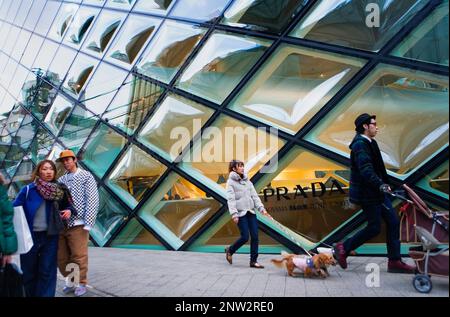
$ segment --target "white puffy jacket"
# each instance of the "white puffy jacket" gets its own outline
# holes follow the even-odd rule
[[[256,215],[256,210],[261,212],[265,209],[256,191],[252,182],[248,178],[246,174],[244,174],[242,179],[235,171],[230,172],[226,187],[228,209],[232,217],[243,217],[248,211]]]

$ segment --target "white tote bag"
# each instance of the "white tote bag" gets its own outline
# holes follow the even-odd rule
[[[22,206],[14,207],[14,212],[13,223],[17,238],[18,246],[17,253],[16,251],[15,255],[24,254],[29,252],[33,246],[33,241],[26,217],[25,218],[25,213]],[[27,187],[26,199],[28,197],[28,185]]]

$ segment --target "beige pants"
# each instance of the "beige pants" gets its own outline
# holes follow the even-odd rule
[[[79,283],[83,285],[87,285],[88,257],[88,252],[89,232],[83,229],[84,225],[80,225],[65,230],[59,235],[58,258],[58,264],[59,270],[64,277],[65,277],[74,272],[68,265],[73,263],[79,266],[80,278]]]

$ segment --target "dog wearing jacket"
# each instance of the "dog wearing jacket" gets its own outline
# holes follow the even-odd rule
[[[277,259],[272,259],[271,262],[278,267],[281,268],[284,264],[287,271],[288,275],[293,277],[300,276],[293,271],[297,269],[302,272],[304,276],[309,278],[315,276],[325,278],[329,276],[328,267],[332,265],[336,265],[336,262],[331,254],[322,253],[311,256],[300,255],[290,254],[283,251],[281,254],[282,258],[281,260]]]

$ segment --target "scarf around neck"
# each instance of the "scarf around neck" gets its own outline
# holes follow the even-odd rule
[[[62,200],[63,196],[64,196],[64,192],[60,185],[58,183],[54,182],[47,182],[41,179],[42,178],[37,178],[37,180],[35,181],[37,189],[41,196],[46,200],[57,201]]]

